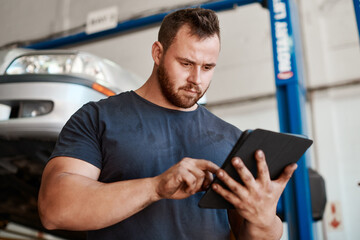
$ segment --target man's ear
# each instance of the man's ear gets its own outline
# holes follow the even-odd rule
[[[152,56],[155,64],[158,65],[160,64],[161,60],[161,59],[163,56],[163,48],[162,44],[158,41],[156,41],[152,46]]]

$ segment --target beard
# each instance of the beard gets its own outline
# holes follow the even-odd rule
[[[159,84],[162,92],[165,97],[169,102],[177,107],[184,108],[189,108],[195,105],[202,96],[203,96],[207,89],[205,91],[201,91],[201,89],[198,85],[191,83],[189,83],[176,89],[175,90],[174,81],[171,81],[171,80],[168,73],[164,67],[162,62],[161,62],[157,70],[157,75]],[[194,91],[195,90],[196,91],[196,95],[192,96],[188,96],[180,94],[180,90],[190,90],[190,89]]]

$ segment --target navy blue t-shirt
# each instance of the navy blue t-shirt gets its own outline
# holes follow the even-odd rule
[[[220,167],[241,134],[239,129],[220,119],[201,106],[193,111],[187,112],[167,109],[154,104],[138,96],[134,91],[120,94],[98,102],[92,102],[85,105],[74,114],[66,124],[60,134],[55,148],[50,158],[58,156],[66,156],[84,160],[92,164],[101,170],[99,181],[107,183],[124,180],[152,177],[162,173],[185,157],[211,160]],[[190,197],[182,200],[161,200],[152,204],[143,210],[123,221],[107,228],[88,232],[88,239],[157,239],[229,239],[229,227],[226,210],[202,209],[198,207],[198,201],[204,193],[198,193]]]

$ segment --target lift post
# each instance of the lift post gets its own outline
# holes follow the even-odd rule
[[[356,19],[357,23],[359,36],[359,41],[360,39],[360,0],[353,0],[354,7]]]
[[[273,53],[278,111],[281,132],[286,132],[298,134],[306,134],[306,120],[305,116],[306,90],[304,83],[300,29],[298,18],[298,11],[296,6],[294,0],[269,0],[268,5],[271,22]],[[313,240],[312,219],[312,214],[309,179],[305,154],[298,162],[298,168],[289,182],[284,192],[282,199],[284,206],[284,216],[289,225],[289,235],[290,239]]]
[[[201,4],[193,7],[200,7],[220,11],[232,9],[236,6],[241,6],[253,3],[260,3],[269,8],[272,34],[272,42],[275,74],[276,94],[277,98],[280,127],[280,131],[298,134],[306,134],[305,102],[306,96],[306,89],[304,85],[300,31],[298,19],[298,11],[296,6],[294,0],[222,0]],[[298,163],[298,167],[285,190],[278,207],[288,224],[289,232],[289,238],[293,240],[313,240],[312,219],[309,180],[305,156]],[[121,22],[113,29],[88,35],[84,32],[59,38],[36,43],[26,46],[27,48],[38,49],[45,49],[56,48],[70,44],[79,43],[144,27],[161,22],[162,20],[169,12],[165,12],[127,21]],[[354,0],[357,4],[358,25],[360,16],[359,4],[360,0]]]

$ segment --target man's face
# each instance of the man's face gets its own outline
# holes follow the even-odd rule
[[[189,27],[185,25],[178,32],[173,42],[168,49],[166,53],[162,57],[159,65],[157,71],[158,80],[163,94],[168,101],[174,106],[182,108],[190,108],[204,95],[210,84],[220,49],[220,45],[219,38],[215,35],[205,39],[199,40],[197,36],[191,36],[189,33]]]

